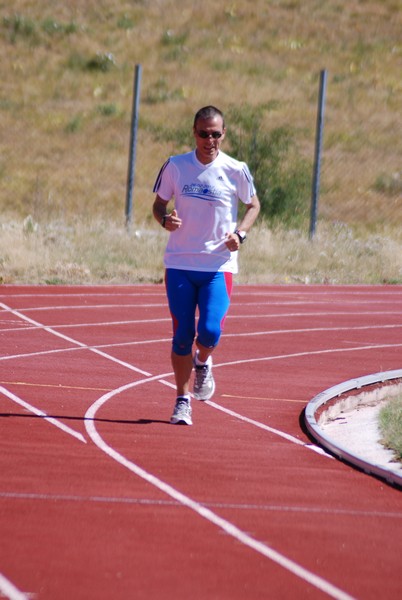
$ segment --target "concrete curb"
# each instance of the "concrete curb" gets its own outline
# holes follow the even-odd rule
[[[376,464],[353,452],[348,448],[327,435],[320,426],[316,418],[317,411],[334,399],[344,393],[353,390],[357,390],[365,386],[389,381],[402,378],[402,369],[378,373],[353,379],[343,382],[324,391],[313,398],[307,405],[305,412],[305,421],[307,428],[310,433],[324,448],[332,453],[339,458],[363,470],[365,473],[374,475],[379,477],[394,485],[402,487],[402,475],[383,465]]]

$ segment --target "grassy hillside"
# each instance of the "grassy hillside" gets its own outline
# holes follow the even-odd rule
[[[155,228],[150,216],[153,180],[167,155],[190,148],[192,115],[202,105],[214,103],[230,116],[238,109],[262,114],[261,131],[284,127],[291,130],[294,148],[310,169],[313,161],[319,70],[327,68],[328,77],[320,215],[327,237],[334,222],[352,226],[364,224],[366,230],[400,243],[402,217],[401,140],[402,4],[399,0],[327,0],[237,0],[196,2],[192,0],[83,1],[17,0],[11,3],[0,0],[0,30],[1,68],[0,111],[1,126],[0,185],[1,226],[8,236],[28,215],[43,228],[98,222],[124,223],[124,216],[134,64],[142,64],[139,140],[137,152],[134,219],[136,226]],[[9,269],[6,280],[13,276],[10,253],[0,259]],[[303,201],[308,208],[310,194],[303,189]],[[398,281],[400,265],[389,279]],[[260,183],[260,189],[270,185],[269,177]],[[236,122],[229,119],[228,126],[236,130]]]

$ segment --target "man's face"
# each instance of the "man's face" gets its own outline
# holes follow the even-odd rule
[[[221,116],[218,115],[207,119],[198,119],[193,130],[196,143],[196,154],[199,161],[204,164],[207,164],[213,161],[217,157],[221,144],[224,139],[226,130],[223,126],[223,121]],[[221,134],[220,138],[217,134]]]

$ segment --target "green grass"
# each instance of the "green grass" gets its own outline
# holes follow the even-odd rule
[[[399,395],[391,400],[381,409],[379,419],[380,429],[382,436],[382,444],[386,447],[394,451],[397,459],[402,462],[402,395]]]

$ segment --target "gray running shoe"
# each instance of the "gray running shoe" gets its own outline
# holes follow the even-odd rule
[[[171,424],[179,424],[192,425],[192,410],[191,406],[190,401],[188,401],[184,398],[177,398],[175,408],[170,420]]]
[[[210,364],[208,364],[199,366],[194,364],[195,371],[195,375],[193,391],[193,395],[195,399],[203,401],[208,400],[212,397],[215,391],[215,383],[212,372],[212,360]]]

